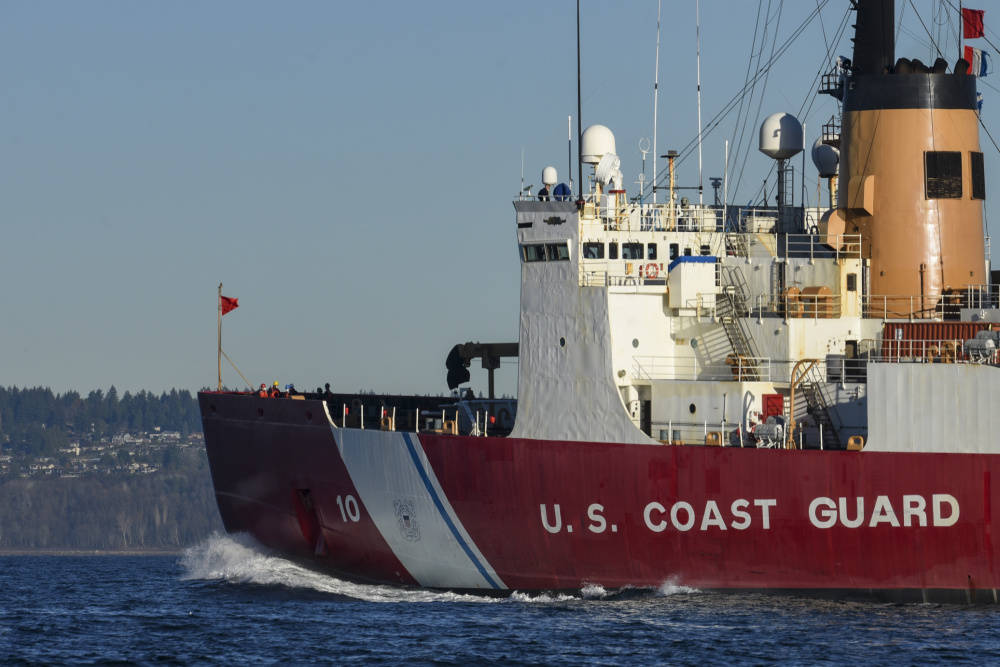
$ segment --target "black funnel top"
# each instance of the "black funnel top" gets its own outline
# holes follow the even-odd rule
[[[894,0],[856,0],[856,17],[853,58],[853,69],[855,74],[881,74],[889,71],[895,62],[894,49]]]

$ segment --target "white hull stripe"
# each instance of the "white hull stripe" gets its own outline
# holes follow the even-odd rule
[[[440,496],[429,478],[412,442],[408,433],[404,431],[402,435],[412,460],[429,494],[442,518],[449,528],[455,539],[486,581],[495,589],[501,588],[487,570],[460,533],[454,522],[442,503]]]
[[[482,589],[505,589],[504,583],[477,547],[457,516],[433,471],[417,435],[398,432],[332,428],[337,446],[360,502],[390,549],[409,574],[423,587]]]

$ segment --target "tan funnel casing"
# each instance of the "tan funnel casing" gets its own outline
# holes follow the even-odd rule
[[[965,287],[986,285],[982,213],[985,185],[978,135],[976,77],[969,74],[967,61],[959,60],[952,67],[940,56],[932,65],[895,56],[895,0],[851,0],[856,13],[853,60],[840,62],[842,75],[835,96],[844,103],[840,137],[840,178],[837,209],[824,218],[823,228],[831,241],[840,233],[861,234],[863,256],[869,259],[868,274],[869,312],[871,317],[940,317],[942,306],[959,307]],[[978,197],[973,198],[973,180]]]
[[[886,303],[891,316],[932,316],[942,294],[961,291],[965,286],[986,284],[981,199],[972,199],[971,152],[979,152],[977,112],[967,109],[892,108],[844,111],[841,139],[841,162],[838,215],[847,233],[862,233],[864,250],[871,260],[869,273],[872,311],[881,310]],[[929,151],[956,151],[961,153],[962,197],[928,199],[925,195],[925,153]],[[895,76],[930,77],[927,73]]]

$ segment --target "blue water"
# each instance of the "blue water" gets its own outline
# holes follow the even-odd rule
[[[575,665],[580,664],[830,663],[901,664],[1000,662],[1000,607],[814,601],[797,597],[706,593],[667,583],[658,589],[609,592],[595,585],[575,595],[514,595],[503,599],[352,584],[309,571],[269,554],[246,540],[217,536],[187,550],[183,557],[65,556],[0,557],[0,658],[5,663],[304,663],[320,661],[365,663],[452,664],[494,663]]]

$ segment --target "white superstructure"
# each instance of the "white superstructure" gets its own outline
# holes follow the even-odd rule
[[[911,411],[936,412],[925,402],[939,400],[945,391],[954,406],[948,423],[974,420],[979,401],[973,394],[1000,381],[999,370],[971,363],[962,352],[965,340],[934,341],[924,338],[903,350],[883,350],[884,325],[894,321],[885,297],[868,294],[867,266],[860,235],[821,235],[822,208],[701,206],[677,201],[672,192],[667,203],[640,203],[598,180],[582,201],[515,201],[519,250],[522,263],[518,413],[513,437],[643,443],[842,448],[870,442],[869,449],[965,451],[961,441],[922,440],[914,429],[900,429],[884,416],[885,396],[874,403],[870,390],[893,391],[920,372],[900,362],[954,362],[950,374],[937,373],[925,390],[912,392]],[[599,165],[607,161],[596,150],[613,150],[614,141],[606,127],[594,126],[583,135],[587,162]],[[776,135],[773,149],[785,157],[793,143],[801,149],[801,127],[778,114],[765,121],[786,132],[785,140]],[[983,451],[982,437],[969,433],[980,442],[968,451]],[[943,310],[919,322],[945,318]]]

